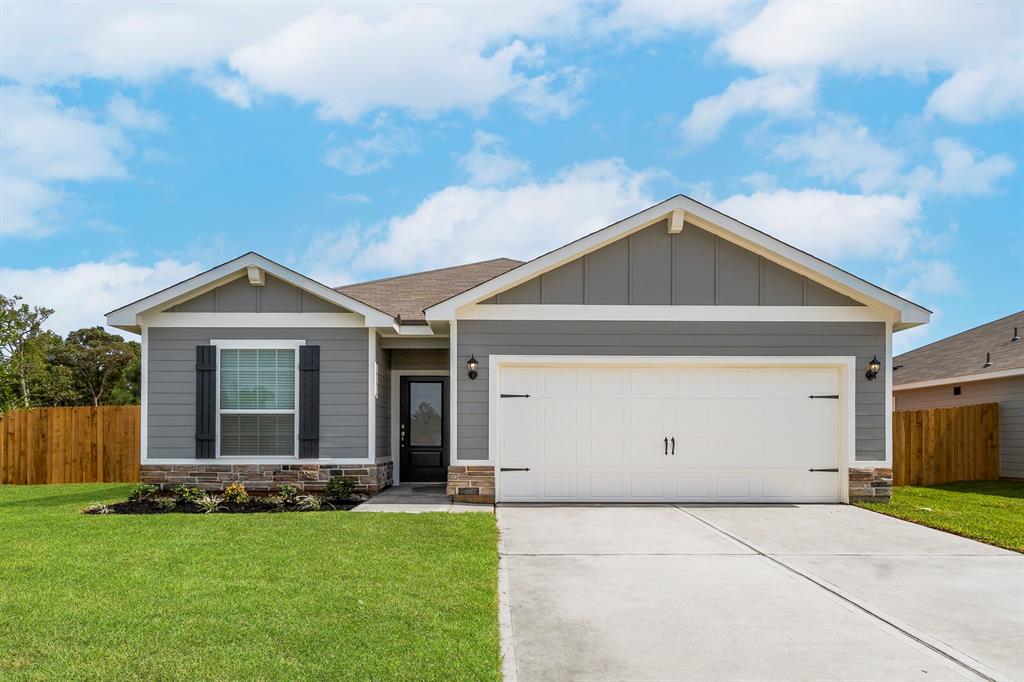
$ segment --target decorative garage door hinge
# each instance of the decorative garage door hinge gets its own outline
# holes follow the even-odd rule
[[[528,398],[531,396],[528,394],[509,394],[504,393],[500,394],[500,398]]]
[[[812,472],[831,472],[838,473],[839,469],[837,468],[811,468],[807,471]]]
[[[839,399],[840,395],[809,395],[808,397],[811,399]]]
[[[501,466],[500,471],[504,472],[509,471],[528,471],[531,469],[527,468],[512,468],[502,467]]]

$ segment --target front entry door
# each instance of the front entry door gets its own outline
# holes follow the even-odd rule
[[[447,416],[448,404],[448,378],[443,376],[402,376],[400,382],[400,482],[444,482],[447,478],[449,429]]]

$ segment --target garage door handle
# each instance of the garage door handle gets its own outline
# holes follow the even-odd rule
[[[512,471],[528,471],[531,469],[527,468],[511,468],[501,467],[500,470],[501,472]]]
[[[675,456],[675,445],[676,445],[674,436],[671,439],[671,454]]]
[[[831,472],[838,473],[839,469],[837,468],[812,468],[807,471],[812,472]]]
[[[669,440],[667,436],[664,440],[664,455],[668,455]]]

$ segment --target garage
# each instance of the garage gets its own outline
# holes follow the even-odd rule
[[[852,358],[492,358],[496,380],[491,380],[491,445],[498,461],[497,497],[500,502],[812,502],[831,503],[844,501],[847,440],[852,434]]]

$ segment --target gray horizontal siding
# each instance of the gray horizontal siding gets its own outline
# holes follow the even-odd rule
[[[463,368],[472,353],[480,361],[479,376],[474,382],[463,376],[458,380],[458,455],[460,459],[487,459],[488,368],[490,355],[532,355],[741,356],[857,356],[856,412],[856,460],[868,462],[885,460],[885,381],[866,381],[863,370],[874,355],[885,358],[885,332],[884,323],[778,322],[616,322],[568,321],[467,321],[458,322],[458,366]]]
[[[666,220],[651,226],[485,300],[484,304],[725,305],[810,306],[858,306],[862,304],[691,224],[686,224],[680,234],[668,234]]]
[[[953,395],[953,385],[937,386],[905,391],[895,387],[896,410],[910,410],[987,403],[999,403],[1000,439],[1000,476],[1024,479],[1024,376],[999,379],[985,380],[960,384],[961,392],[959,396]]]
[[[225,329],[217,328],[148,328],[147,454],[150,459],[190,459],[194,457],[195,433],[195,346],[208,344],[212,339],[299,339],[321,347],[320,400],[320,456],[324,458],[368,458],[368,358],[368,338],[366,328],[352,328]]]

